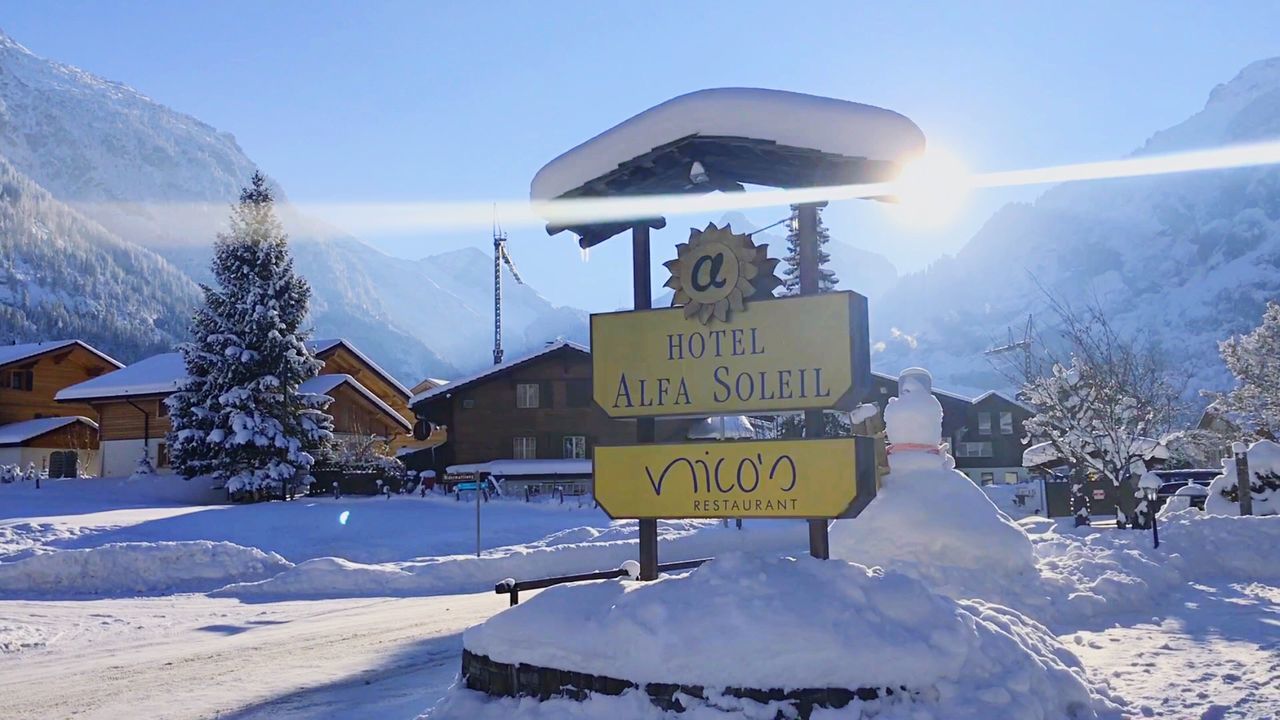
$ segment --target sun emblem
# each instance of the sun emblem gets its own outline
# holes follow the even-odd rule
[[[704,325],[714,320],[727,322],[730,312],[742,312],[747,301],[772,296],[772,291],[782,283],[774,274],[779,259],[767,257],[767,244],[756,246],[748,234],[734,234],[729,225],[719,228],[709,223],[704,230],[691,229],[689,242],[677,244],[677,258],[664,263],[671,275],[665,286],[673,290],[672,306],[683,306],[685,318],[696,318]]]

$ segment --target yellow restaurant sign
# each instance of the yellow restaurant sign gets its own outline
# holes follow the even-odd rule
[[[855,515],[875,494],[874,450],[870,437],[846,437],[798,440],[736,441],[596,447],[594,455],[595,498],[609,516],[616,519],[657,518],[831,518]]]
[[[851,409],[871,386],[866,299],[848,291],[753,301],[721,323],[705,326],[686,318],[682,307],[591,315],[591,335],[594,401],[611,417],[710,415],[813,409]]]

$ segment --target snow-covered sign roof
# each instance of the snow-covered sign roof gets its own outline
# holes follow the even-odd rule
[[[863,104],[784,91],[752,88],[719,88],[693,92],[662,103],[610,129],[555,158],[538,172],[531,183],[531,198],[536,201],[577,198],[687,194],[740,191],[747,185],[786,188],[821,187],[892,180],[903,162],[924,151],[924,135],[912,121],[895,112]],[[563,223],[548,206],[542,210],[554,223],[547,228],[552,235],[566,229],[579,236],[579,245],[587,249],[631,227],[637,219],[643,219],[652,227],[662,227],[666,221],[651,210],[645,218]]]
[[[314,377],[302,383],[299,387],[299,392],[312,394],[327,395],[338,387],[345,384],[350,387],[385,413],[393,418],[395,422],[407,430],[411,430],[412,426],[407,420],[350,375],[344,374],[327,374]]]
[[[72,339],[66,340],[48,341],[0,346],[0,366],[7,365],[27,360],[46,353],[73,346],[79,346],[117,368],[125,367],[124,365],[106,354],[79,340]]]
[[[719,88],[697,91],[671,99],[625,121],[553,159],[536,174],[531,185],[531,199],[544,200],[570,195],[631,161],[675,141],[692,137],[748,139],[760,140],[780,146],[809,149],[844,158],[899,163],[924,151],[925,137],[913,121],[893,111],[859,103],[792,92],[753,88]],[[710,174],[718,170],[716,162],[693,156],[689,161],[700,160]],[[771,181],[752,184],[777,185]]]
[[[80,416],[66,416],[35,419],[7,424],[0,427],[0,446],[7,446],[18,445],[72,424],[81,423],[94,430],[98,430],[98,424],[90,419]]]
[[[755,439],[755,429],[750,418],[743,416],[718,416],[705,418],[693,423],[686,432],[686,439]]]
[[[348,341],[342,338],[332,338],[328,339],[316,339],[310,340],[306,344],[313,354],[320,355],[340,346],[344,347],[366,364],[385,381],[406,398],[411,395],[410,391],[395,378]]]
[[[469,473],[488,473],[493,476],[502,477],[540,475],[590,475],[592,471],[592,461],[588,459],[543,459],[521,460],[504,459],[481,463],[461,464],[448,466],[445,472],[458,474]]]
[[[415,405],[419,402],[440,396],[447,396],[460,389],[489,377],[506,371],[563,348],[569,348],[589,355],[590,351],[587,347],[567,340],[558,340],[548,344],[543,348],[530,354],[489,367],[473,375],[453,381],[443,385],[432,388],[413,396],[410,401],[410,405]]]
[[[55,399],[59,401],[85,400],[154,395],[164,395],[174,392],[187,377],[185,365],[180,352],[154,355],[117,370],[63,389],[56,394]]]

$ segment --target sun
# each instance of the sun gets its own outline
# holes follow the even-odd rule
[[[767,245],[756,246],[748,234],[735,234],[727,224],[723,229],[709,223],[705,229],[691,229],[689,242],[676,245],[677,258],[664,264],[672,275],[664,285],[673,290],[672,306],[683,306],[685,318],[695,318],[704,325],[713,321],[726,322],[731,312],[742,312],[746,301],[770,295],[781,282],[774,274],[779,259],[767,257]]]
[[[895,190],[892,194],[897,200],[891,211],[897,220],[907,225],[923,228],[942,226],[951,221],[965,204],[971,185],[971,175],[958,157],[943,148],[931,147],[921,156],[907,163],[893,183]]]

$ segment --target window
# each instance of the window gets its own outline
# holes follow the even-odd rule
[[[567,381],[566,387],[567,391],[567,403],[569,407],[586,407],[590,406],[592,398],[592,388],[590,380],[577,379]]]
[[[462,407],[465,409],[473,409],[475,406],[475,402],[474,398],[465,398],[462,402]]]
[[[169,467],[169,455],[167,445],[166,443],[159,443],[157,446],[157,459],[156,466],[159,468],[165,468]]]
[[[522,436],[513,438],[513,459],[536,459],[536,438],[531,436]]]
[[[30,369],[24,370],[13,370],[9,372],[6,385],[10,389],[24,391],[32,391],[34,382],[34,371]]]
[[[164,418],[169,416],[169,408],[165,399],[161,399],[158,402],[157,418],[158,417]]]
[[[586,459],[586,436],[574,435],[576,436],[564,436],[563,441],[563,459]]]
[[[1018,483],[1019,479],[1019,474],[1015,471],[1006,471],[1004,475],[1004,482],[1007,484],[1014,484]]]
[[[981,485],[994,485],[994,472],[981,472]]]
[[[535,383],[518,383],[516,386],[516,408],[539,408],[539,385]]]
[[[1000,433],[1006,435],[1012,435],[1014,431],[1013,428],[1013,417],[1011,412],[1000,412]]]
[[[992,430],[991,421],[991,414],[987,412],[978,413],[978,426],[979,434],[986,435],[990,435]]]
[[[993,456],[992,447],[992,443],[988,441],[986,442],[959,442],[956,446],[956,457],[963,458],[984,458]]]

